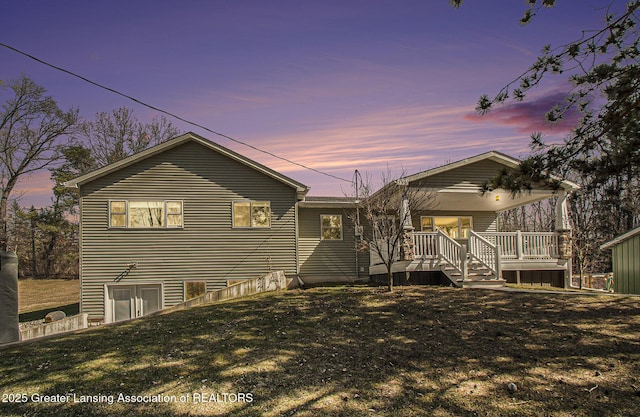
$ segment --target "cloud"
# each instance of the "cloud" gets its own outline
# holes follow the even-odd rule
[[[581,117],[579,112],[573,108],[566,112],[561,120],[556,123],[551,123],[545,120],[545,114],[552,108],[557,105],[563,105],[566,101],[566,92],[556,90],[536,98],[531,99],[498,107],[483,115],[474,112],[464,115],[465,119],[470,121],[491,122],[501,125],[513,126],[517,132],[526,133],[538,132],[559,134],[568,132],[577,125]]]
[[[351,114],[324,126],[310,125],[296,125],[295,131],[289,130],[280,134],[272,133],[246,140],[263,149],[309,167],[348,179],[352,177],[355,169],[372,174],[374,178],[389,168],[396,174],[410,174],[494,149],[519,157],[528,151],[529,135],[514,134],[513,129],[481,125],[464,117],[473,110],[470,106],[453,107],[449,106],[425,106],[417,105],[412,107],[399,107],[355,115]],[[272,158],[258,152],[230,144],[237,151],[312,187],[312,194],[339,194],[342,183],[279,159]]]
[[[11,195],[11,200],[17,200],[20,206],[27,206],[34,205],[37,209],[51,205],[52,189],[54,184],[50,177],[50,172],[46,170],[42,170],[21,177],[18,182]]]

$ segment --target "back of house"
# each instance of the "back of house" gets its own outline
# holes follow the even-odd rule
[[[307,192],[307,187],[240,155],[196,135],[189,133],[73,180],[66,185],[80,188],[80,237],[81,311],[89,313],[91,320],[110,322],[142,316],[238,281],[254,278],[275,270],[282,270],[289,275],[297,275],[296,204]]]
[[[365,280],[382,272],[379,260],[373,253],[356,251],[362,239],[370,235],[371,228],[364,218],[356,228],[352,216],[360,205],[355,199],[342,197],[307,197],[308,187],[259,163],[192,133],[188,133],[70,181],[65,185],[78,188],[80,197],[80,253],[81,309],[92,321],[115,322],[145,315],[240,281],[259,277],[272,271],[281,270],[296,283],[351,282]],[[528,194],[514,198],[499,190],[489,193],[479,193],[480,184],[503,169],[516,167],[517,160],[496,152],[483,154],[403,178],[407,185],[433,194],[434,206],[413,213],[409,220],[413,251],[412,260],[397,264],[401,273],[445,274],[453,266],[464,272],[481,262],[490,267],[485,258],[492,247],[501,246],[501,267],[493,269],[495,279],[501,281],[511,273],[520,282],[521,272],[545,270],[560,274],[559,286],[570,269],[570,262],[560,252],[564,229],[532,233],[498,231],[497,215],[501,211],[556,195],[556,191],[543,184]],[[469,263],[468,268],[456,264],[443,252],[445,247],[461,252],[456,257]],[[572,184],[563,181],[557,209],[562,214],[563,196],[573,188]],[[482,244],[482,249],[475,254],[473,242]],[[565,225],[567,219],[562,215],[555,224]],[[470,282],[463,273],[460,283]],[[454,285],[459,280],[449,273]]]

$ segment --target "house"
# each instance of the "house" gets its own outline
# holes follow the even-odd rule
[[[604,244],[600,248],[604,250],[608,249],[612,249],[612,257],[614,284],[615,291],[619,293],[634,294],[640,294],[640,226],[633,229]]]
[[[81,310],[97,321],[112,322],[144,315],[244,279],[253,278],[273,270],[283,270],[289,277],[299,277],[304,283],[363,280],[378,273],[379,265],[375,257],[355,250],[359,234],[348,216],[358,208],[356,200],[343,197],[307,197],[308,187],[265,166],[193,133],[188,133],[70,181],[65,185],[80,189],[80,252]],[[412,218],[415,260],[396,265],[415,274],[441,271],[457,285],[469,280],[467,275],[457,276],[449,272],[452,266],[465,272],[460,259],[478,259],[488,264],[489,251],[501,246],[501,268],[496,269],[495,281],[510,273],[515,277],[530,271],[555,271],[564,276],[570,269],[570,260],[562,256],[562,236],[569,231],[563,197],[558,200],[559,232],[530,233],[499,233],[497,212],[559,194],[546,185],[514,199],[503,193],[478,194],[480,183],[506,167],[514,168],[518,161],[500,153],[492,152],[407,177],[408,185],[438,190],[438,209]],[[570,182],[562,182],[561,195],[575,187]],[[464,253],[467,240],[474,242]]]
[[[288,275],[298,274],[297,235],[297,204],[308,193],[308,187],[234,152],[194,134],[188,133],[70,181],[65,185],[79,188],[80,204],[80,251],[81,311],[88,313],[91,319],[111,322],[144,315],[244,279],[255,277],[271,270],[283,270]]]
[[[402,181],[408,186],[431,192],[433,196],[428,212],[411,214],[409,232],[413,247],[412,257],[395,263],[393,272],[404,272],[423,277],[428,281],[447,282],[460,286],[502,286],[504,282],[525,283],[569,287],[571,274],[570,227],[566,198],[578,185],[570,181],[554,178],[554,183],[541,183],[528,192],[524,192],[514,196],[504,190],[481,192],[483,183],[503,171],[515,169],[520,161],[499,152],[492,151],[405,177]],[[555,231],[527,232],[501,232],[497,217],[500,212],[556,196],[556,210]],[[376,255],[371,255],[372,262],[369,271],[372,276],[385,274],[385,269]]]

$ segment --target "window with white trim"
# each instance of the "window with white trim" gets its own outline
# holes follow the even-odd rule
[[[109,200],[109,228],[179,228],[183,227],[183,202],[179,200]]]
[[[469,237],[469,233],[473,228],[472,217],[466,216],[421,216],[421,231],[433,231],[437,229],[441,230],[450,237],[454,239],[466,239]]]
[[[321,215],[321,240],[343,240],[342,215]]]
[[[270,226],[271,217],[270,202],[266,201],[234,201],[232,204],[232,226],[235,228],[269,228]]]

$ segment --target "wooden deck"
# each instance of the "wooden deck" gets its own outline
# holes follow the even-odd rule
[[[502,277],[502,271],[526,271],[549,270],[566,271],[568,267],[568,260],[560,259],[558,235],[552,232],[495,232],[479,233],[471,232],[468,239],[460,240],[451,239],[441,231],[434,232],[413,232],[414,254],[414,261],[395,261],[392,272],[442,271],[454,285],[465,287],[503,286],[505,281]],[[380,259],[371,256],[370,275],[385,274],[386,270]]]

